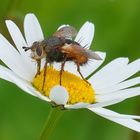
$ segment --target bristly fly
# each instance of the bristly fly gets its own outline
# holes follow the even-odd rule
[[[77,32],[75,28],[71,26],[68,25],[60,28],[50,37],[39,42],[39,41],[34,42],[31,47],[24,47],[22,48],[26,51],[31,50],[31,55],[32,59],[36,60],[37,64],[37,71],[36,75],[40,74],[41,60],[43,58],[47,59],[46,60],[44,67],[44,77],[43,81],[42,90],[44,89],[44,86],[46,78],[46,74],[47,64],[50,63],[50,64],[54,62],[61,62],[60,79],[60,85],[62,85],[62,79],[61,79],[64,68],[66,61],[72,61],[76,64],[77,68],[77,70],[79,73],[82,79],[86,81],[87,82],[80,71],[80,66],[82,66],[87,63],[89,59],[91,59],[102,60],[100,56],[93,51],[86,49],[86,46],[81,46],[80,43],[77,42],[71,39],[77,35]]]

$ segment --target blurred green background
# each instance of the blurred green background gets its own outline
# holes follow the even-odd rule
[[[33,0],[0,0],[0,32],[6,36],[12,43],[11,39],[5,26],[4,19],[12,19],[17,23],[21,30],[23,30],[23,21],[25,14],[30,12],[35,13],[39,20],[45,35],[46,36],[51,35],[57,28],[60,24],[70,24],[79,29],[84,22],[88,20],[94,23],[96,28],[92,49],[107,52],[107,56],[106,63],[117,57],[124,56],[129,57],[131,61],[140,57],[140,0],[87,0],[83,1],[79,0],[41,0],[37,1]],[[37,140],[39,136],[50,109],[50,105],[47,103],[25,93],[14,85],[3,80],[0,80],[0,140]],[[67,111],[63,116],[57,126],[51,139],[52,140],[140,140],[140,134],[137,133],[124,127],[100,117],[87,110],[82,109],[78,110]],[[140,98],[136,97],[114,106],[110,107],[112,109],[122,113],[140,114]]]

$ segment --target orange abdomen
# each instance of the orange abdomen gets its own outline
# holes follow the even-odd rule
[[[69,45],[62,47],[62,51],[65,53],[66,53],[67,58],[70,60],[75,61],[73,62],[77,63],[81,65],[84,64],[88,61],[88,57],[86,52],[84,48],[83,48],[78,45]]]

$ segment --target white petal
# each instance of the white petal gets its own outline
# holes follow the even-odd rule
[[[117,99],[115,100],[106,101],[102,102],[98,102],[93,104],[91,104],[88,106],[86,107],[89,108],[93,108],[97,107],[95,108],[100,107],[104,107],[112,105],[123,101],[123,99]]]
[[[22,79],[9,69],[1,65],[0,66],[0,78],[5,79],[3,80],[8,80],[8,81],[13,83],[20,87],[20,88],[34,96],[36,96],[34,94],[30,93],[30,92],[26,87],[29,83],[26,81]]]
[[[121,99],[125,99],[140,95],[140,87],[134,87],[136,88],[131,88],[118,91],[113,93],[107,94],[96,95],[96,101],[99,102],[103,102],[112,100]]]
[[[54,62],[53,65],[56,70],[60,70],[61,68],[61,63],[57,62]],[[64,68],[65,70],[65,67]]]
[[[105,108],[87,108],[92,111],[101,114],[99,115],[104,115],[104,116],[117,118],[124,119],[140,119],[140,116],[132,115],[121,114],[117,113]]]
[[[140,71],[140,59],[138,59],[133,62],[127,65],[122,63],[124,62],[122,61],[119,62],[124,65],[121,65],[121,67],[116,67],[114,66],[116,70],[109,68],[104,72],[100,73],[100,71],[98,74],[98,71],[96,76],[94,75],[92,79],[92,81],[95,81],[96,79],[96,83],[94,84],[94,88],[96,85],[96,92],[99,88],[100,89],[108,87],[112,87],[111,86],[119,83],[125,80],[133,75],[139,71]],[[99,74],[104,74],[104,76],[102,75]],[[103,67],[102,71],[104,69]]]
[[[87,108],[87,107],[89,104],[90,103],[86,103],[80,102],[81,103],[77,103],[73,105],[65,105],[65,108],[70,109],[74,109]]]
[[[0,78],[1,78],[7,81],[12,82],[12,80],[11,76],[13,75],[14,76],[16,74],[7,68],[1,65],[0,66]]]
[[[60,86],[56,85],[58,86],[53,87],[50,92],[49,98],[57,104],[60,105],[65,105],[67,103],[69,96],[67,91],[64,87]]]
[[[25,46],[27,46],[27,43],[25,41],[25,39],[24,39],[22,34],[19,29],[15,23],[9,20],[6,20],[6,24],[10,34],[17,48],[20,53],[25,59],[27,61],[28,65],[32,67],[32,71],[34,71],[34,74],[36,69],[34,62],[33,64],[32,60],[30,56],[30,52],[29,51],[25,52],[22,47]]]
[[[30,46],[34,43],[32,42],[38,41],[42,41],[44,38],[42,31],[42,30],[38,21],[35,15],[33,14],[28,14],[25,16],[24,25],[24,30],[26,39],[28,46]]]
[[[100,70],[93,75],[89,80],[90,83],[93,83],[93,86],[95,90],[99,89],[106,86],[107,85],[112,84],[111,82],[110,84],[110,79],[113,79],[117,78],[118,75],[115,74],[120,70],[122,70],[122,68],[126,68],[127,65],[129,60],[127,59],[129,58],[118,58],[112,61],[108,64],[105,66]]]
[[[49,102],[51,101],[48,97],[43,95],[43,94],[38,91],[37,91],[31,84],[27,87],[30,92],[38,97],[39,99]]]
[[[128,117],[132,118],[134,117],[135,119],[135,117],[130,115],[131,116],[127,115],[122,115],[118,113],[114,112],[110,110],[109,110],[102,108],[92,108],[94,109],[90,109],[90,110],[103,117],[107,119],[117,123],[124,126],[129,128],[135,131],[140,132],[140,122],[136,121],[132,119],[127,119],[127,117],[130,118]],[[106,110],[106,112],[104,111]]]
[[[99,68],[103,63],[105,59],[106,55],[106,53],[102,52],[94,52],[97,54],[103,59],[101,60],[89,60],[88,64],[84,66],[82,66],[81,65],[80,70],[84,77],[87,77],[88,76],[96,70],[98,69],[96,68]]]
[[[44,96],[34,88],[31,84],[31,83],[28,82],[21,78],[13,72],[7,68],[1,65],[0,66],[0,78],[1,78],[15,84],[24,91],[28,93],[33,96],[35,96],[41,99],[47,101],[51,101],[46,97]]]
[[[28,64],[12,45],[0,34],[0,49],[1,47],[0,55],[0,59],[13,71],[18,75],[24,79],[30,81],[33,79],[34,75],[34,74],[31,67]]]
[[[92,23],[87,21],[81,28],[77,35],[75,39],[75,41],[80,43],[82,47],[83,47],[87,46],[85,47],[89,49],[91,45],[94,35],[95,28],[93,23],[92,25]]]
[[[134,85],[140,84],[140,77],[136,77],[136,78],[131,79],[120,83],[116,85],[110,86],[112,87],[101,89],[100,91],[100,88],[97,92],[96,90],[97,94],[107,94],[113,92],[119,91],[120,90],[125,89],[129,87],[136,86]]]
[[[100,60],[96,61],[98,60],[93,60],[91,61],[86,65],[81,66],[80,69],[80,70],[82,74],[85,78],[95,71],[104,61],[106,56],[106,53],[100,52],[95,52],[103,59],[101,60]],[[75,64],[73,63],[75,62],[66,62],[65,65],[64,69],[66,69],[64,70],[72,73],[80,77],[81,77],[79,73],[77,72],[77,68]],[[61,64],[59,63],[54,63],[54,67],[59,70],[61,69]]]
[[[46,60],[46,58],[42,58],[41,63],[41,70],[44,68]]]
[[[27,45],[22,35],[22,34],[16,24],[10,20],[6,20],[6,24],[9,32],[14,42],[17,47],[17,48],[21,54],[25,54],[26,56],[26,54],[22,47],[24,46],[28,46]]]

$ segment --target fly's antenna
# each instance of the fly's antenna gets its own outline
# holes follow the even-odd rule
[[[25,52],[31,49],[31,47],[27,47],[23,46],[22,48],[23,48]]]

